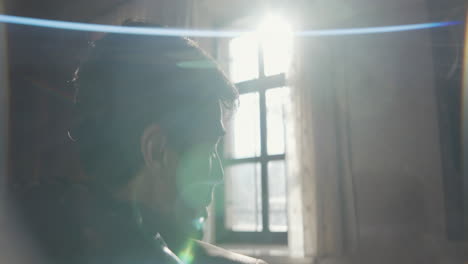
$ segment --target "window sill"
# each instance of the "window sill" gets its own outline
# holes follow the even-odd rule
[[[289,249],[287,245],[275,245],[261,244],[263,245],[255,244],[219,244],[219,246],[227,250],[252,257],[261,259],[265,261],[269,264],[308,264],[313,263],[312,258],[296,258],[290,257],[289,253]]]
[[[288,246],[284,245],[275,245],[261,244],[263,245],[255,244],[219,244],[219,246],[223,248],[237,253],[254,257],[262,257],[266,256],[279,257],[285,257],[289,256],[289,250]]]

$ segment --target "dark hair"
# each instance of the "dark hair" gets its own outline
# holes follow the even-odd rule
[[[140,137],[145,127],[152,123],[157,123],[169,132],[169,144],[180,145],[186,138],[186,127],[197,115],[201,115],[206,103],[220,101],[225,110],[233,110],[239,93],[227,79],[213,59],[198,47],[196,43],[186,38],[177,37],[132,35],[112,33],[93,43],[87,58],[78,69],[74,81],[77,88],[76,102],[77,124],[71,134],[78,142],[82,164],[85,170],[97,184],[104,184],[108,186],[122,185],[128,182],[141,166],[143,162],[139,146]],[[151,26],[144,23],[126,23],[127,26]]]

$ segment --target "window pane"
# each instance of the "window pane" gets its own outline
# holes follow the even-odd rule
[[[234,231],[262,231],[262,213],[261,190],[261,168],[259,163],[248,163],[244,164],[234,165],[226,168],[225,183],[225,198],[226,204],[225,221],[226,229]]]
[[[287,72],[290,66],[291,59],[292,53],[292,47],[293,35],[285,33],[283,34],[273,34],[265,38],[262,42],[264,62],[264,67],[265,75],[268,76]]]
[[[283,232],[287,231],[287,218],[286,195],[286,186],[285,163],[284,159],[277,161],[272,161],[268,163],[268,177],[269,199],[269,221],[270,225],[269,227],[270,231],[275,232]]]
[[[229,158],[243,158],[259,156],[260,154],[260,132],[259,109],[259,95],[256,91],[255,93],[242,94],[240,97],[240,105],[236,112],[227,126],[227,134],[225,138],[225,155]]]
[[[230,61],[230,73],[231,81],[235,82],[240,82],[253,79],[258,78],[259,74],[258,63],[258,42],[256,37],[252,34],[248,34],[235,38],[231,41],[229,45]]]
[[[267,124],[267,149],[269,155],[282,154],[285,152],[285,106],[289,101],[289,87],[282,88],[278,88],[272,89],[266,91]]]

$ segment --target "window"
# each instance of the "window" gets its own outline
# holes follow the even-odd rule
[[[229,73],[232,81],[237,84],[240,94],[240,106],[227,126],[227,133],[223,146],[224,150],[225,178],[224,191],[218,193],[217,201],[223,205],[218,210],[217,230],[216,234],[218,242],[280,243],[287,243],[287,219],[285,145],[285,107],[288,101],[289,89],[286,85],[285,74],[288,69],[291,55],[292,39],[286,24],[276,18],[270,18],[265,21],[257,32],[243,35],[229,41],[226,45],[229,57],[227,61]]]

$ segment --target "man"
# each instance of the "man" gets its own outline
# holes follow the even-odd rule
[[[109,34],[95,42],[87,58],[78,69],[74,83],[77,89],[76,99],[77,121],[70,135],[79,147],[82,165],[88,180],[80,184],[54,184],[28,192],[26,200],[27,214],[32,231],[46,258],[61,263],[177,263],[264,263],[257,260],[225,251],[196,240],[201,238],[203,223],[207,216],[207,206],[211,203],[213,189],[222,179],[222,170],[217,151],[217,145],[224,133],[223,119],[235,106],[238,94],[236,90],[209,56],[188,39],[172,37],[140,36],[120,34]],[[126,23],[130,26],[147,26],[141,23]]]

